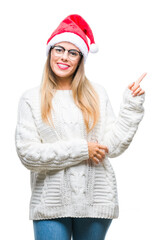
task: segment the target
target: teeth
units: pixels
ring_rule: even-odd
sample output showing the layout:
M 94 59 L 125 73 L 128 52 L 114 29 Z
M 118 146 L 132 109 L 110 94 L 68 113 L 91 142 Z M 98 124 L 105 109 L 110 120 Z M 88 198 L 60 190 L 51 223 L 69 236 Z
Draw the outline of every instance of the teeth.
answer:
M 61 67 L 69 67 L 67 65 L 61 64 L 57 64 Z

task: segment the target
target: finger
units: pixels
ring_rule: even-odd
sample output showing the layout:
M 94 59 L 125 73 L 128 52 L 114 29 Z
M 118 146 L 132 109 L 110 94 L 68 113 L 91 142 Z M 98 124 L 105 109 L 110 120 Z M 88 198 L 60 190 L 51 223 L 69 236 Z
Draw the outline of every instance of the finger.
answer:
M 128 87 L 130 89 L 131 91 L 131 89 L 135 83 L 134 81 L 133 83 L 129 84 Z
M 99 143 L 98 147 L 101 149 L 104 149 L 108 154 L 108 150 L 107 146 L 101 145 Z
M 105 150 L 101 150 L 103 149 L 99 150 L 99 154 L 103 157 L 105 157 Z
M 96 154 L 97 159 L 102 160 L 102 155 L 98 154 Z
M 100 161 L 98 161 L 100 160 L 95 157 L 93 157 L 93 161 L 97 164 L 99 164 Z
M 147 74 L 148 73 L 143 73 L 140 77 L 136 82 L 137 85 L 140 83 Z
M 132 94 L 138 89 L 140 88 L 140 85 L 137 85 L 133 87 L 132 90 L 133 91 Z
M 146 91 L 142 90 L 137 94 L 138 96 L 144 94 L 145 92 Z
M 138 94 L 136 93 L 139 93 L 142 89 L 139 87 L 138 89 L 132 92 L 133 97 L 134 96 Z
M 105 154 L 103 150 L 100 150 L 99 153 L 96 153 L 96 157 L 101 160 L 102 160 L 103 157 L 104 159 L 105 155 Z

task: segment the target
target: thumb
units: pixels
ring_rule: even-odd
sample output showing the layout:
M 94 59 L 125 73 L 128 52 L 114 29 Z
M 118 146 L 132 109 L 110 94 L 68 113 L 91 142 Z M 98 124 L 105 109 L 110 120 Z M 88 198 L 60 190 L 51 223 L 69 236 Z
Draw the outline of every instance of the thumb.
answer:
M 131 89 L 135 83 L 134 81 L 133 83 L 129 84 L 128 87 L 130 89 L 131 91 Z

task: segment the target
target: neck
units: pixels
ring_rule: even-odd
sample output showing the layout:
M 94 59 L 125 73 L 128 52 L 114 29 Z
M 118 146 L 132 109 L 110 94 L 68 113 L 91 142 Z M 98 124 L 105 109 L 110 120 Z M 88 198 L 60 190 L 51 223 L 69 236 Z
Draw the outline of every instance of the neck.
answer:
M 63 78 L 56 76 L 55 77 L 57 84 L 57 88 L 60 89 L 64 89 L 62 90 L 66 89 L 64 90 L 68 89 L 72 89 L 71 88 L 72 77 L 67 78 Z

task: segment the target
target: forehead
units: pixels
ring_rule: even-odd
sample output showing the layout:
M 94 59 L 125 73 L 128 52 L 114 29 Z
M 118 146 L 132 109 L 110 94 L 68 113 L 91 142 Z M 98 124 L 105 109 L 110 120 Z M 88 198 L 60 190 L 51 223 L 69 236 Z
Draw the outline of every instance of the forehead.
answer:
M 75 49 L 79 51 L 81 50 L 78 48 L 73 44 L 69 42 L 60 42 L 56 44 L 55 45 L 55 46 L 59 46 L 57 45 L 64 47 L 66 49 Z

